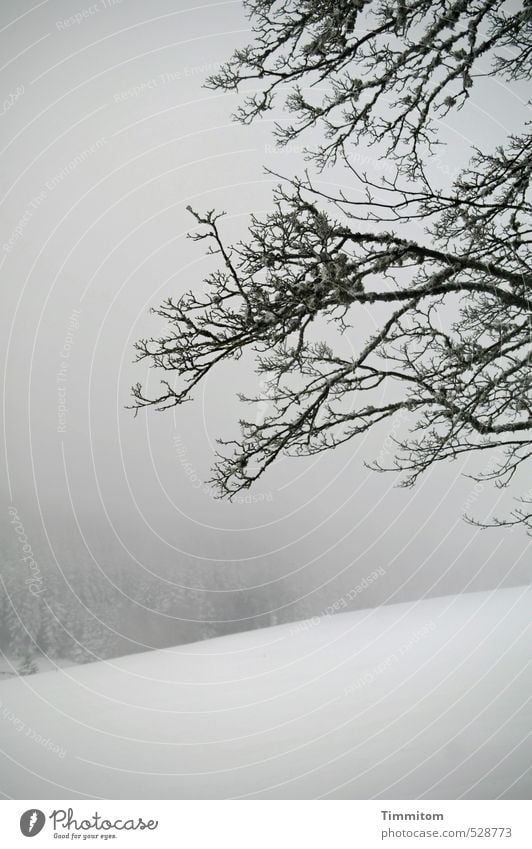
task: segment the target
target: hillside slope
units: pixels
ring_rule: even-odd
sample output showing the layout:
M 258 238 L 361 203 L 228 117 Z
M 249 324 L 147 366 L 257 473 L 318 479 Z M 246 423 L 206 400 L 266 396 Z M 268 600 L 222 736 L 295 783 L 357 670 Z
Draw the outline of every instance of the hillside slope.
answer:
M 532 790 L 530 730 L 532 588 L 518 588 L 435 599 L 354 612 L 119 659 L 4 681 L 0 685 L 0 790 L 8 797 L 29 799 L 80 798 L 372 798 L 529 798 Z

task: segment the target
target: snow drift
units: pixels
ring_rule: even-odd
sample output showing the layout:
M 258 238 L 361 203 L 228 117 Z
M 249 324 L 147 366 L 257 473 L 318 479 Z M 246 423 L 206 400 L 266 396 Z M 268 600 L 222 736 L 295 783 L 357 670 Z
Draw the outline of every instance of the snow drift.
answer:
M 5 796 L 24 799 L 91 798 L 529 798 L 532 790 L 530 732 L 531 587 L 432 599 L 327 617 L 83 666 L 7 680 L 0 684 L 1 791 Z

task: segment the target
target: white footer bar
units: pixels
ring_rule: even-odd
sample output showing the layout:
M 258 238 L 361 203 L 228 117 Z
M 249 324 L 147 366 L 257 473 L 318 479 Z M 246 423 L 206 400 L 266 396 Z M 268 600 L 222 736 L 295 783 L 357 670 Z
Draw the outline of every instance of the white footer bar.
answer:
M 194 849 L 281 849 L 288 847 L 298 849 L 371 849 L 375 847 L 406 847 L 414 849 L 474 846 L 507 849 L 532 849 L 531 804 L 526 801 L 367 801 L 363 800 L 343 801 L 170 801 L 145 800 L 91 801 L 6 800 L 0 803 L 0 830 L 2 847 L 40 847 L 70 845 L 115 846 L 120 849 L 130 846 L 159 847 L 184 847 Z M 28 839 L 34 837 L 36 844 L 29 844 Z

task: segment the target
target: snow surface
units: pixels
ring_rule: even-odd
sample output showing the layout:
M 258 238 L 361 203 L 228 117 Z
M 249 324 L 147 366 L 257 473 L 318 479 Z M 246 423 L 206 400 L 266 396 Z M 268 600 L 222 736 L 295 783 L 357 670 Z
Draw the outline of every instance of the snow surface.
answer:
M 85 798 L 405 798 L 530 798 L 532 789 L 530 632 L 532 587 L 440 598 L 343 614 L 75 667 L 0 682 L 0 789 L 6 797 L 30 799 Z

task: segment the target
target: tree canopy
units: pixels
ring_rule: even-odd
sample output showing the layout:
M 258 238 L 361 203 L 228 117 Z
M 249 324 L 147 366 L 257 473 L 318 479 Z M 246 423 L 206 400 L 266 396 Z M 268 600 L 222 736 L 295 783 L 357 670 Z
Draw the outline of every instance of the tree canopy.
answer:
M 222 495 L 231 496 L 252 484 L 280 454 L 312 454 L 336 447 L 390 419 L 404 416 L 404 427 L 394 437 L 396 452 L 390 467 L 403 472 L 402 483 L 410 486 L 434 463 L 474 452 L 487 456 L 476 477 L 503 487 L 522 477 L 532 454 L 530 200 L 532 144 L 528 122 L 493 149 L 472 148 L 468 165 L 452 179 L 432 165 L 441 142 L 441 127 L 450 113 L 467 107 L 478 79 L 489 76 L 494 86 L 530 80 L 532 57 L 532 3 L 501 0 L 414 0 L 405 3 L 382 0 L 250 0 L 246 5 L 253 23 L 254 43 L 236 52 L 207 85 L 227 91 L 245 91 L 236 118 L 246 124 L 273 108 L 279 100 L 291 118 L 275 127 L 280 146 L 311 134 L 320 143 L 306 150 L 307 167 L 300 177 L 280 180 L 270 215 L 252 216 L 247 237 L 236 245 L 225 244 L 219 212 L 193 213 L 198 226 L 193 236 L 220 258 L 220 267 L 207 278 L 207 291 L 193 290 L 153 310 L 168 326 L 163 336 L 137 342 L 137 356 L 169 374 L 156 397 L 147 397 L 139 383 L 133 388 L 134 406 L 166 409 L 187 400 L 198 383 L 223 360 L 238 358 L 246 347 L 252 350 L 267 393 L 249 401 L 269 400 L 267 414 L 242 421 L 241 438 L 222 443 L 212 477 Z M 532 530 L 531 494 L 524 487 L 510 516 L 491 520 L 496 524 L 522 524 Z M 318 187 L 315 173 L 334 163 L 344 167 L 342 188 L 335 194 Z M 326 321 L 337 330 L 338 345 L 323 340 Z M 371 170 L 365 166 L 359 150 L 373 150 Z

